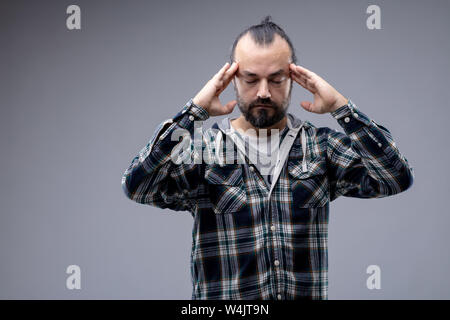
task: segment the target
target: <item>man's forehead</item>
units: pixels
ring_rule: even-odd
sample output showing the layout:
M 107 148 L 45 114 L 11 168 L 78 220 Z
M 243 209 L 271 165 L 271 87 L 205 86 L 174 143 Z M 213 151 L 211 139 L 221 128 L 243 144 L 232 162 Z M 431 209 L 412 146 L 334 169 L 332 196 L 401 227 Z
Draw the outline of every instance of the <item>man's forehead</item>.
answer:
M 239 73 L 243 75 L 251 77 L 258 76 L 260 75 L 260 72 L 254 72 L 244 69 L 243 70 L 239 70 Z M 271 72 L 267 75 L 270 76 L 285 75 L 287 70 L 284 70 L 287 68 L 281 68 L 273 72 Z
M 239 64 L 239 73 L 243 74 L 250 73 L 258 75 L 269 75 L 279 71 L 281 69 L 288 71 L 291 58 L 291 54 L 290 49 L 286 41 L 276 34 L 274 40 L 269 46 L 259 46 L 251 39 L 249 35 L 244 36 L 237 44 L 235 52 L 235 59 Z
M 270 76 L 283 75 L 288 74 L 290 70 L 289 67 L 289 60 L 283 61 L 284 60 L 278 61 L 272 61 L 268 59 L 260 61 L 255 60 L 239 61 L 238 74 L 248 76 Z

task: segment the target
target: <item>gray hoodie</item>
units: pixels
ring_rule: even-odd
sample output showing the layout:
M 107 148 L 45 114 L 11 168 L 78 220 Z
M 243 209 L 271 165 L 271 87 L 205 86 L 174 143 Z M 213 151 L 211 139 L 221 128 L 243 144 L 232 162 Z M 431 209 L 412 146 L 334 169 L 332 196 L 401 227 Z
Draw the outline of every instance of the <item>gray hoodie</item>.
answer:
M 312 125 L 307 121 L 302 121 L 294 115 L 290 113 L 287 113 L 288 120 L 287 125 L 289 129 L 280 146 L 278 157 L 273 172 L 272 181 L 269 194 L 269 196 L 285 164 L 294 141 L 301 130 L 301 138 L 302 152 L 303 156 L 302 163 L 302 171 L 306 172 L 308 169 L 306 153 L 306 134 L 305 129 Z M 230 123 L 230 118 L 226 117 L 220 122 L 213 123 L 212 129 L 219 129 L 215 138 L 215 150 L 217 155 L 217 159 L 220 159 L 219 153 L 221 149 L 223 141 L 223 134 L 232 139 L 239 151 L 247 158 L 249 157 L 248 150 L 242 141 L 238 134 L 232 127 Z M 257 162 L 251 164 L 258 166 Z

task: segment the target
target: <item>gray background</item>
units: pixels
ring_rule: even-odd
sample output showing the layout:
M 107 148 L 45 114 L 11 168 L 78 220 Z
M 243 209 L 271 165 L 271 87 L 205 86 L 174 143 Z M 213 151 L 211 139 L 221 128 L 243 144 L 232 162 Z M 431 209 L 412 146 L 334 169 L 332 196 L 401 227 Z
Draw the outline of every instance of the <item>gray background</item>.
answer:
M 285 29 L 296 47 L 300 64 L 320 75 L 373 119 L 390 130 L 399 148 L 415 169 L 415 183 L 409 191 L 389 198 L 365 200 L 342 197 L 330 204 L 329 247 L 329 299 L 450 299 L 450 277 L 448 186 L 448 141 L 450 50 L 450 1 L 159 1 L 2 1 L 0 5 L 0 146 L 1 150 L 0 237 L 0 298 L 123 299 L 190 299 L 192 290 L 189 266 L 192 218 L 188 212 L 175 212 L 137 204 L 127 199 L 121 189 L 121 176 L 133 158 L 147 142 L 160 122 L 175 115 L 201 88 L 226 61 L 234 38 L 246 27 L 257 23 L 268 13 Z M 299 105 L 300 101 L 312 99 L 310 93 L 295 84 L 289 111 L 316 124 L 342 130 L 332 116 L 307 113 Z M 66 7 L 77 3 L 81 8 L 82 30 L 69 31 L 66 27 Z M 81 290 L 66 290 L 66 267 L 72 264 L 81 266 Z M 381 30 L 367 30 L 366 9 L 372 3 L 381 7 Z M 381 267 L 381 290 L 368 290 L 366 269 L 371 263 Z M 235 98 L 230 86 L 223 95 L 223 102 Z M 240 115 L 237 107 L 232 116 Z

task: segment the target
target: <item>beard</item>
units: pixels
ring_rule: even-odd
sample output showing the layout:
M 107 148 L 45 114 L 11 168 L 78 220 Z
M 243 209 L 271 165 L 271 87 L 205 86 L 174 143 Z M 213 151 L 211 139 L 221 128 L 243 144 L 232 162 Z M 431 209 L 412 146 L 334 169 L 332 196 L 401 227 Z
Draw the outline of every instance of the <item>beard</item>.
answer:
M 246 120 L 251 123 L 254 127 L 259 128 L 266 128 L 272 126 L 281 120 L 285 117 L 290 103 L 292 85 L 292 81 L 287 98 L 283 100 L 281 104 L 277 104 L 269 98 L 265 98 L 258 99 L 248 104 L 244 102 L 236 89 L 236 98 L 238 106 L 241 112 L 244 116 Z M 267 108 L 254 109 L 255 107 L 262 105 L 269 107 Z

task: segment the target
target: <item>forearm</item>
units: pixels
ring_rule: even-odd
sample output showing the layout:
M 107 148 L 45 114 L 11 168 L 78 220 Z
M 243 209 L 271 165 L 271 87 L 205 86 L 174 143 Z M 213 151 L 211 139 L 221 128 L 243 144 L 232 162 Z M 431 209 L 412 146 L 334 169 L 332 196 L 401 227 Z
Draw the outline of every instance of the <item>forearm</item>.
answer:
M 353 152 L 361 158 L 361 162 L 367 170 L 367 174 L 375 180 L 370 181 L 372 185 L 377 184 L 379 189 L 380 196 L 384 196 L 398 193 L 407 189 L 412 185 L 414 176 L 413 171 L 407 160 L 400 152 L 396 146 L 391 134 L 386 128 L 376 123 L 358 109 L 350 99 L 348 104 L 335 110 L 331 114 L 339 123 L 351 141 L 349 144 Z
M 194 131 L 194 122 L 204 120 L 209 117 L 208 113 L 200 107 L 189 104 L 190 100 L 174 117 L 165 121 L 160 124 L 147 144 L 132 161 L 122 177 L 122 186 L 125 193 L 130 199 L 140 203 L 146 203 L 158 205 L 158 199 L 165 198 L 175 194 L 183 188 L 191 187 L 177 185 L 178 181 L 171 184 L 167 183 L 170 173 L 167 169 L 167 162 L 172 160 L 172 152 L 179 142 L 178 139 L 173 139 L 174 133 L 178 130 L 186 131 L 192 138 Z M 176 190 L 169 189 L 176 187 Z M 161 171 L 164 166 L 166 169 Z M 194 174 L 192 170 L 190 174 Z

